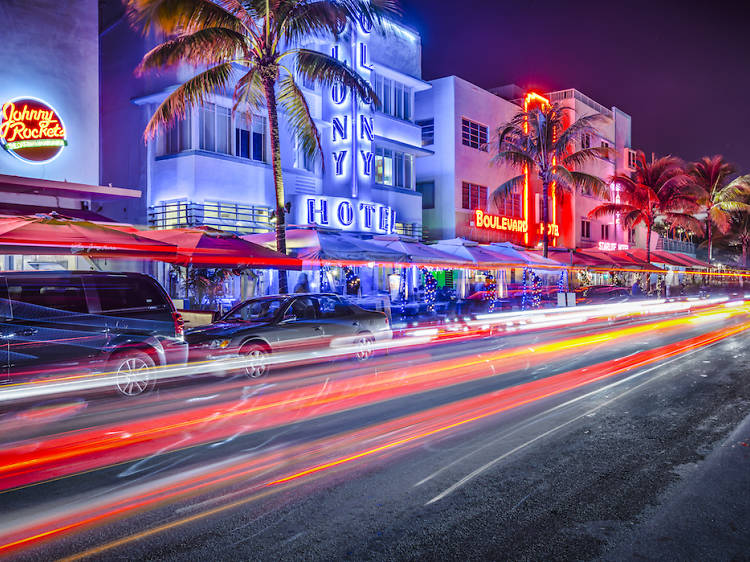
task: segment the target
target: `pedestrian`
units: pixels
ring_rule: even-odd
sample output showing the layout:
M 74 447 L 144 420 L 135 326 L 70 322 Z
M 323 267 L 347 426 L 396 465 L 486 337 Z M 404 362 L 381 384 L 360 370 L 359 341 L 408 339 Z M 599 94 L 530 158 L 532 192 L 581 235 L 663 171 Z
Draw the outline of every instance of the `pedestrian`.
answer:
M 642 293 L 639 280 L 640 279 L 636 278 L 633 283 L 631 290 L 631 293 L 633 297 L 637 297 L 641 296 Z

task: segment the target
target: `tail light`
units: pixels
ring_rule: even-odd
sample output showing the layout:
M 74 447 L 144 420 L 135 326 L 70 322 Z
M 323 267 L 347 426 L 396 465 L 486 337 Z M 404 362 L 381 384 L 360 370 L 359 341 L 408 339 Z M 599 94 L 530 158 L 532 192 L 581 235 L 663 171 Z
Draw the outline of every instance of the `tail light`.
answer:
M 174 322 L 175 330 L 175 335 L 178 337 L 184 337 L 184 322 L 183 318 L 181 314 L 177 312 L 173 312 L 172 314 Z

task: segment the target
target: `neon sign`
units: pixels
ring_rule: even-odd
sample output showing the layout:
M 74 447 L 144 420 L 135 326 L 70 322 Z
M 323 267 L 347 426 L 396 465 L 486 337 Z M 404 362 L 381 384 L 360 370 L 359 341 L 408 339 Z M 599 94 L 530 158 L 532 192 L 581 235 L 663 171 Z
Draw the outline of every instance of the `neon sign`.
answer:
M 474 211 L 474 220 L 476 228 L 512 232 L 526 233 L 528 228 L 528 223 L 523 219 L 488 214 L 478 209 Z
M 296 219 L 298 223 L 321 226 L 359 232 L 367 232 L 381 234 L 389 234 L 395 230 L 396 212 L 390 207 L 385 205 L 338 197 L 320 196 L 300 196 L 292 208 L 296 210 Z
M 67 144 L 65 128 L 61 119 L 55 110 L 44 101 L 32 98 L 17 98 L 3 103 L 0 121 L 0 142 L 4 149 L 25 162 L 36 164 L 48 162 L 58 156 L 62 150 Z
M 598 244 L 598 249 L 604 251 L 627 250 L 629 249 L 629 244 L 611 242 L 599 241 Z

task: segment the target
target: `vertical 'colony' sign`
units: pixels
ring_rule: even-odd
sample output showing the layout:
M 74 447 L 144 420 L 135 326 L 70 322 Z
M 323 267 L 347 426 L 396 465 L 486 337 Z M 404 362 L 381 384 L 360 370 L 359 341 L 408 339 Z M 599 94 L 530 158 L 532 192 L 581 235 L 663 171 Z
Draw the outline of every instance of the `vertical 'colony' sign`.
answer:
M 46 163 L 57 157 L 67 144 L 66 133 L 62 120 L 55 110 L 44 101 L 33 98 L 17 98 L 3 103 L 0 119 L 0 145 L 14 156 L 26 162 L 37 164 Z
M 359 100 L 341 84 L 337 83 L 331 87 L 332 119 L 332 167 L 336 176 L 342 179 L 352 176 L 352 197 L 358 197 L 357 181 L 359 175 L 368 178 L 372 177 L 374 158 L 372 143 L 374 139 L 373 122 L 370 100 Z M 373 70 L 369 55 L 367 38 L 372 30 L 372 23 L 362 18 L 358 25 L 360 33 L 352 33 L 351 55 L 356 62 L 353 67 L 366 78 L 373 78 L 370 74 Z M 348 64 L 347 56 L 342 52 L 344 44 L 334 44 L 332 48 L 332 57 Z

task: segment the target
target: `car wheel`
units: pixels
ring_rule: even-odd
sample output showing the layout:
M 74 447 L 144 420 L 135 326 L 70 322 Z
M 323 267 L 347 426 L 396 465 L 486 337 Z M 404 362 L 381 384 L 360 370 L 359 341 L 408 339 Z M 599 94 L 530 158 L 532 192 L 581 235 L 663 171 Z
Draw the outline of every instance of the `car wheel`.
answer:
M 263 346 L 259 344 L 249 344 L 241 348 L 240 353 L 241 357 L 247 362 L 242 369 L 249 378 L 259 378 L 266 375 L 269 371 L 268 358 L 268 350 Z
M 374 353 L 373 345 L 374 341 L 371 335 L 362 333 L 358 335 L 355 340 L 356 354 L 356 359 L 360 362 L 364 362 L 370 359 Z
M 112 363 L 112 369 L 115 374 L 115 385 L 118 392 L 124 396 L 137 396 L 151 389 L 154 383 L 153 372 L 152 370 L 155 364 L 152 358 L 147 353 L 136 351 L 132 351 L 117 355 Z

